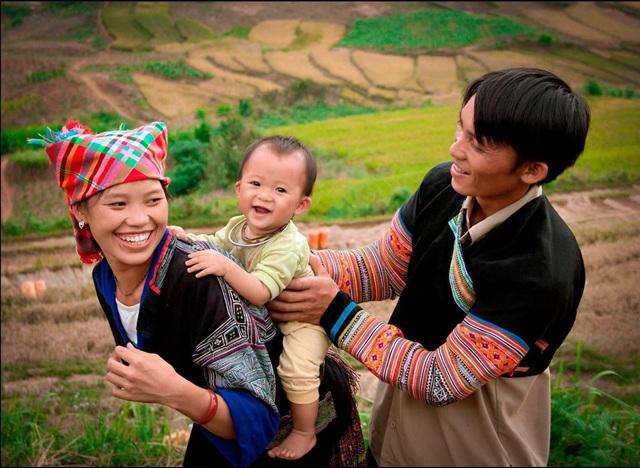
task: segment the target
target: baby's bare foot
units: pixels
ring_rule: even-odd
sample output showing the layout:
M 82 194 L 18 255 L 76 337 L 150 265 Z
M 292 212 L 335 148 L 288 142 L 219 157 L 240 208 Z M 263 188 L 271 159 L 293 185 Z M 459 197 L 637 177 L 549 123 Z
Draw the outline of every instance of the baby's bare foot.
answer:
M 305 432 L 294 429 L 282 443 L 282 444 L 270 450 L 267 454 L 272 458 L 279 458 L 291 460 L 295 460 L 300 458 L 307 454 L 316 444 L 316 436 L 314 432 Z

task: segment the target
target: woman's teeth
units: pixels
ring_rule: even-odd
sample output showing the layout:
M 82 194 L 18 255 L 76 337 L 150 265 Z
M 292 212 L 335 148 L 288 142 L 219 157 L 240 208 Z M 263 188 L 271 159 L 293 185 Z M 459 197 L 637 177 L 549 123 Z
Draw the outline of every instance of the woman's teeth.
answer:
M 145 233 L 147 234 L 142 234 L 131 236 L 121 236 L 123 235 L 118 236 L 121 240 L 125 241 L 125 242 L 137 245 L 143 244 L 149 238 L 150 234 L 151 233 Z

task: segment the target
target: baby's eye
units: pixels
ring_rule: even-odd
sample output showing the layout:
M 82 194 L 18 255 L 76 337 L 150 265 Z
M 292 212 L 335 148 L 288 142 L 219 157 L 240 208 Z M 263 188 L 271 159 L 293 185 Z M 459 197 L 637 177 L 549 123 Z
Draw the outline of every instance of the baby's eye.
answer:
M 280 193 L 286 193 L 286 190 L 284 188 L 280 187 L 276 188 L 276 191 Z
M 256 181 L 252 181 L 254 182 L 250 182 L 250 185 L 256 186 L 260 186 L 260 183 Z

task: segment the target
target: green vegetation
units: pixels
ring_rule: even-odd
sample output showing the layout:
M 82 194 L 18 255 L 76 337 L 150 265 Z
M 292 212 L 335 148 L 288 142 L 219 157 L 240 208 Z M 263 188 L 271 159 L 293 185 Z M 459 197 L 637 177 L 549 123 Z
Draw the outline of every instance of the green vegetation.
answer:
M 627 403 L 624 399 L 633 399 L 633 395 L 622 399 L 597 387 L 596 382 L 601 379 L 613 377 L 619 382 L 626 381 L 630 385 L 637 385 L 639 381 L 637 367 L 633 379 L 626 379 L 613 370 L 604 370 L 597 373 L 585 383 L 581 383 L 581 348 L 578 342 L 576 359 L 573 363 L 574 376 L 568 385 L 562 385 L 565 361 L 560 360 L 555 363 L 557 367 L 556 378 L 552 385 L 552 397 L 551 451 L 548 466 L 638 466 L 640 462 L 640 453 L 637 448 L 640 447 L 640 412 L 638 412 L 638 401 Z
M 66 122 L 61 123 L 51 123 L 43 125 L 36 125 L 32 126 L 6 129 L 1 132 L 0 139 L 0 154 L 15 153 L 22 150 L 34 150 L 34 148 L 39 148 L 27 144 L 27 138 L 39 139 L 41 135 L 45 135 L 47 126 L 55 131 L 59 131 Z M 81 122 L 95 132 L 101 132 L 118 128 L 123 122 L 129 129 L 133 122 L 129 121 L 116 113 L 99 112 L 77 117 Z M 43 151 L 39 152 L 46 161 L 46 156 Z M 21 156 L 13 156 L 18 158 Z
M 552 45 L 550 44 L 554 41 L 553 40 L 552 36 L 545 34 L 539 36 L 538 41 L 544 45 L 547 46 Z
M 205 40 L 214 39 L 216 36 L 212 30 L 201 23 L 188 19 L 179 19 L 175 21 L 175 25 L 181 36 L 185 38 L 189 42 L 197 42 Z
M 96 2 L 92 1 L 88 2 L 68 1 L 62 2 L 45 2 L 44 5 L 47 10 L 54 15 L 67 16 L 83 15 L 88 13 L 93 14 L 102 6 L 103 2 Z
M 14 153 L 29 148 L 27 142 L 27 138 L 39 138 L 39 135 L 44 135 L 46 131 L 46 125 L 44 126 L 33 126 L 16 128 L 3 130 L 0 137 L 0 154 Z M 51 129 L 60 130 L 61 125 L 57 126 L 51 125 Z
M 249 34 L 252 28 L 251 27 L 243 26 L 236 25 L 231 29 L 220 35 L 219 37 L 234 37 L 242 39 L 248 39 Z
M 115 38 L 111 44 L 111 48 L 128 51 L 136 51 L 151 48 L 145 45 L 153 37 L 149 31 L 144 28 L 133 18 L 131 6 L 108 2 L 102 10 L 102 19 L 105 26 L 111 36 Z
M 10 18 L 10 23 L 6 26 L 10 27 L 14 27 L 19 25 L 23 22 L 23 18 L 31 14 L 31 9 L 26 7 L 20 6 L 14 6 L 8 5 L 3 2 L 1 6 L 2 13 Z M 3 29 L 5 26 L 3 23 Z
M 51 393 L 42 397 L 34 396 L 6 398 L 2 405 L 2 466 L 32 466 L 46 460 L 48 465 L 113 466 L 170 466 L 179 464 L 183 456 L 183 450 L 172 445 L 163 443 L 163 439 L 171 433 L 172 425 L 167 407 L 126 402 L 113 411 L 105 412 L 100 406 L 100 399 L 105 390 L 99 387 L 75 386 L 72 396 L 66 391 L 61 394 Z
M 134 20 L 146 29 L 153 38 L 151 44 L 155 46 L 163 43 L 180 42 L 184 39 L 174 25 L 169 10 L 169 4 L 161 2 L 137 2 L 132 15 Z
M 152 50 L 157 46 L 164 43 L 195 42 L 229 36 L 247 39 L 251 28 L 237 25 L 225 33 L 217 35 L 207 26 L 197 21 L 189 19 L 172 19 L 168 3 L 160 2 L 137 2 L 135 7 L 107 2 L 102 11 L 103 22 L 109 32 L 115 39 L 111 45 L 112 48 L 128 51 Z
M 597 79 L 592 78 L 587 85 L 584 86 L 583 89 L 587 94 L 594 96 L 601 96 L 622 97 L 632 99 L 640 99 L 640 93 L 637 93 L 634 89 L 628 88 L 624 90 L 611 88 L 606 86 L 599 83 Z
M 182 462 L 185 444 L 169 444 L 171 437 L 179 431 L 186 433 L 187 420 L 182 416 L 172 420 L 168 409 L 159 405 L 126 402 L 112 398 L 104 377 L 106 370 L 105 362 L 98 360 L 78 360 L 58 363 L 45 362 L 2 366 L 3 386 L 27 378 L 48 376 L 55 380 L 47 394 L 4 392 L 2 404 L 2 466 L 66 465 L 103 466 L 176 466 Z M 549 466 L 639 466 L 640 431 L 639 392 L 624 390 L 636 388 L 640 381 L 637 363 L 632 370 L 590 350 L 582 349 L 581 344 L 568 342 L 559 351 L 551 364 L 552 381 L 551 404 L 551 447 Z M 360 416 L 366 440 L 372 401 L 358 395 L 360 402 Z M 71 375 L 83 375 L 88 378 L 83 382 L 67 380 Z M 361 369 L 362 365 L 349 356 L 345 356 L 355 369 Z
M 508 17 L 475 15 L 458 11 L 430 9 L 426 9 L 413 13 L 357 20 L 353 24 L 351 30 L 337 46 L 372 48 L 382 51 L 403 51 L 415 49 L 428 49 L 440 47 L 460 47 L 475 43 L 483 39 L 498 39 L 534 35 L 536 31 Z
M 425 173 L 437 163 L 450 160 L 448 149 L 451 143 L 459 110 L 457 106 L 404 110 L 343 118 L 294 126 L 278 127 L 265 130 L 269 134 L 281 133 L 295 135 L 307 145 L 334 151 L 342 156 L 349 167 L 359 166 L 366 169 L 358 175 L 331 179 L 323 178 L 315 185 L 313 209 L 305 216 L 318 220 L 327 219 L 360 218 L 383 214 L 391 214 L 400 204 L 393 205 L 391 198 L 399 190 L 408 188 L 412 191 L 417 187 Z M 636 122 L 640 121 L 640 103 L 636 100 L 615 100 L 600 98 L 591 100 L 592 122 L 585 151 L 576 164 L 556 181 L 546 186 L 545 191 L 564 191 L 600 187 L 630 185 L 640 182 L 640 135 L 635 128 Z
M 33 72 L 25 77 L 27 82 L 42 82 L 47 81 L 51 79 L 59 77 L 66 78 L 66 74 L 64 66 L 64 62 L 59 69 L 54 69 L 50 72 L 44 71 Z
M 236 209 L 232 192 L 225 192 L 212 198 L 208 193 L 221 188 L 227 190 L 232 186 L 243 149 L 262 134 L 294 134 L 311 149 L 319 161 L 321 175 L 315 187 L 313 209 L 301 217 L 302 221 L 334 222 L 363 220 L 389 216 L 410 196 L 430 168 L 439 163 L 450 160 L 448 151 L 459 112 L 458 106 L 435 107 L 368 113 L 371 109 L 330 106 L 319 100 L 295 106 L 287 113 L 278 114 L 277 108 L 253 110 L 250 102 L 239 102 L 237 108 L 225 110 L 216 126 L 210 123 L 202 110 L 199 114 L 199 125 L 190 131 L 170 132 L 168 172 L 173 179 L 170 189 L 173 196 L 172 223 L 193 227 L 223 223 Z M 620 99 L 591 97 L 592 123 L 585 151 L 576 164 L 557 180 L 545 186 L 545 192 L 554 192 L 625 186 L 640 183 L 640 136 L 634 125 L 640 120 L 640 102 L 636 99 Z M 35 232 L 41 233 L 69 229 L 65 214 L 54 211 L 40 213 L 35 201 L 25 200 L 25 209 L 1 226 L 3 235 L 18 236 Z M 13 152 L 12 163 L 32 166 L 39 157 L 47 165 L 45 153 L 25 155 L 18 152 L 26 147 L 26 137 L 36 137 L 44 127 L 2 131 L 2 152 Z M 117 128 L 124 119 L 114 114 L 93 114 L 86 124 L 97 131 Z M 271 127 L 279 121 L 313 121 L 305 124 Z M 355 112 L 361 115 L 319 120 L 340 113 Z
M 209 79 L 213 76 L 210 73 L 200 72 L 182 62 L 146 62 L 148 63 L 126 66 L 121 66 L 117 67 L 118 71 L 128 72 L 133 71 L 144 71 L 154 73 L 170 79 L 179 79 L 183 77 L 205 80 Z
M 356 106 L 340 104 L 336 105 L 329 105 L 320 100 L 311 104 L 301 103 L 295 104 L 290 108 L 277 111 L 263 113 L 256 123 L 256 128 L 263 130 L 268 128 L 307 123 L 312 122 L 329 120 L 335 118 L 375 113 L 380 112 L 380 110 L 364 106 Z

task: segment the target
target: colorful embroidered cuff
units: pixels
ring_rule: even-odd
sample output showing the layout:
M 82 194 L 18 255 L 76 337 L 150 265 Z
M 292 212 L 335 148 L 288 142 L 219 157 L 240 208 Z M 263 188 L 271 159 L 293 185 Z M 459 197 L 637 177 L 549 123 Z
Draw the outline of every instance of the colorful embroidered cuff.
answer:
M 356 313 L 361 309 L 351 298 L 346 292 L 339 291 L 323 315 L 320 323 L 327 333 L 331 341 L 337 345 L 336 338 L 344 327 L 349 324 L 352 317 Z

